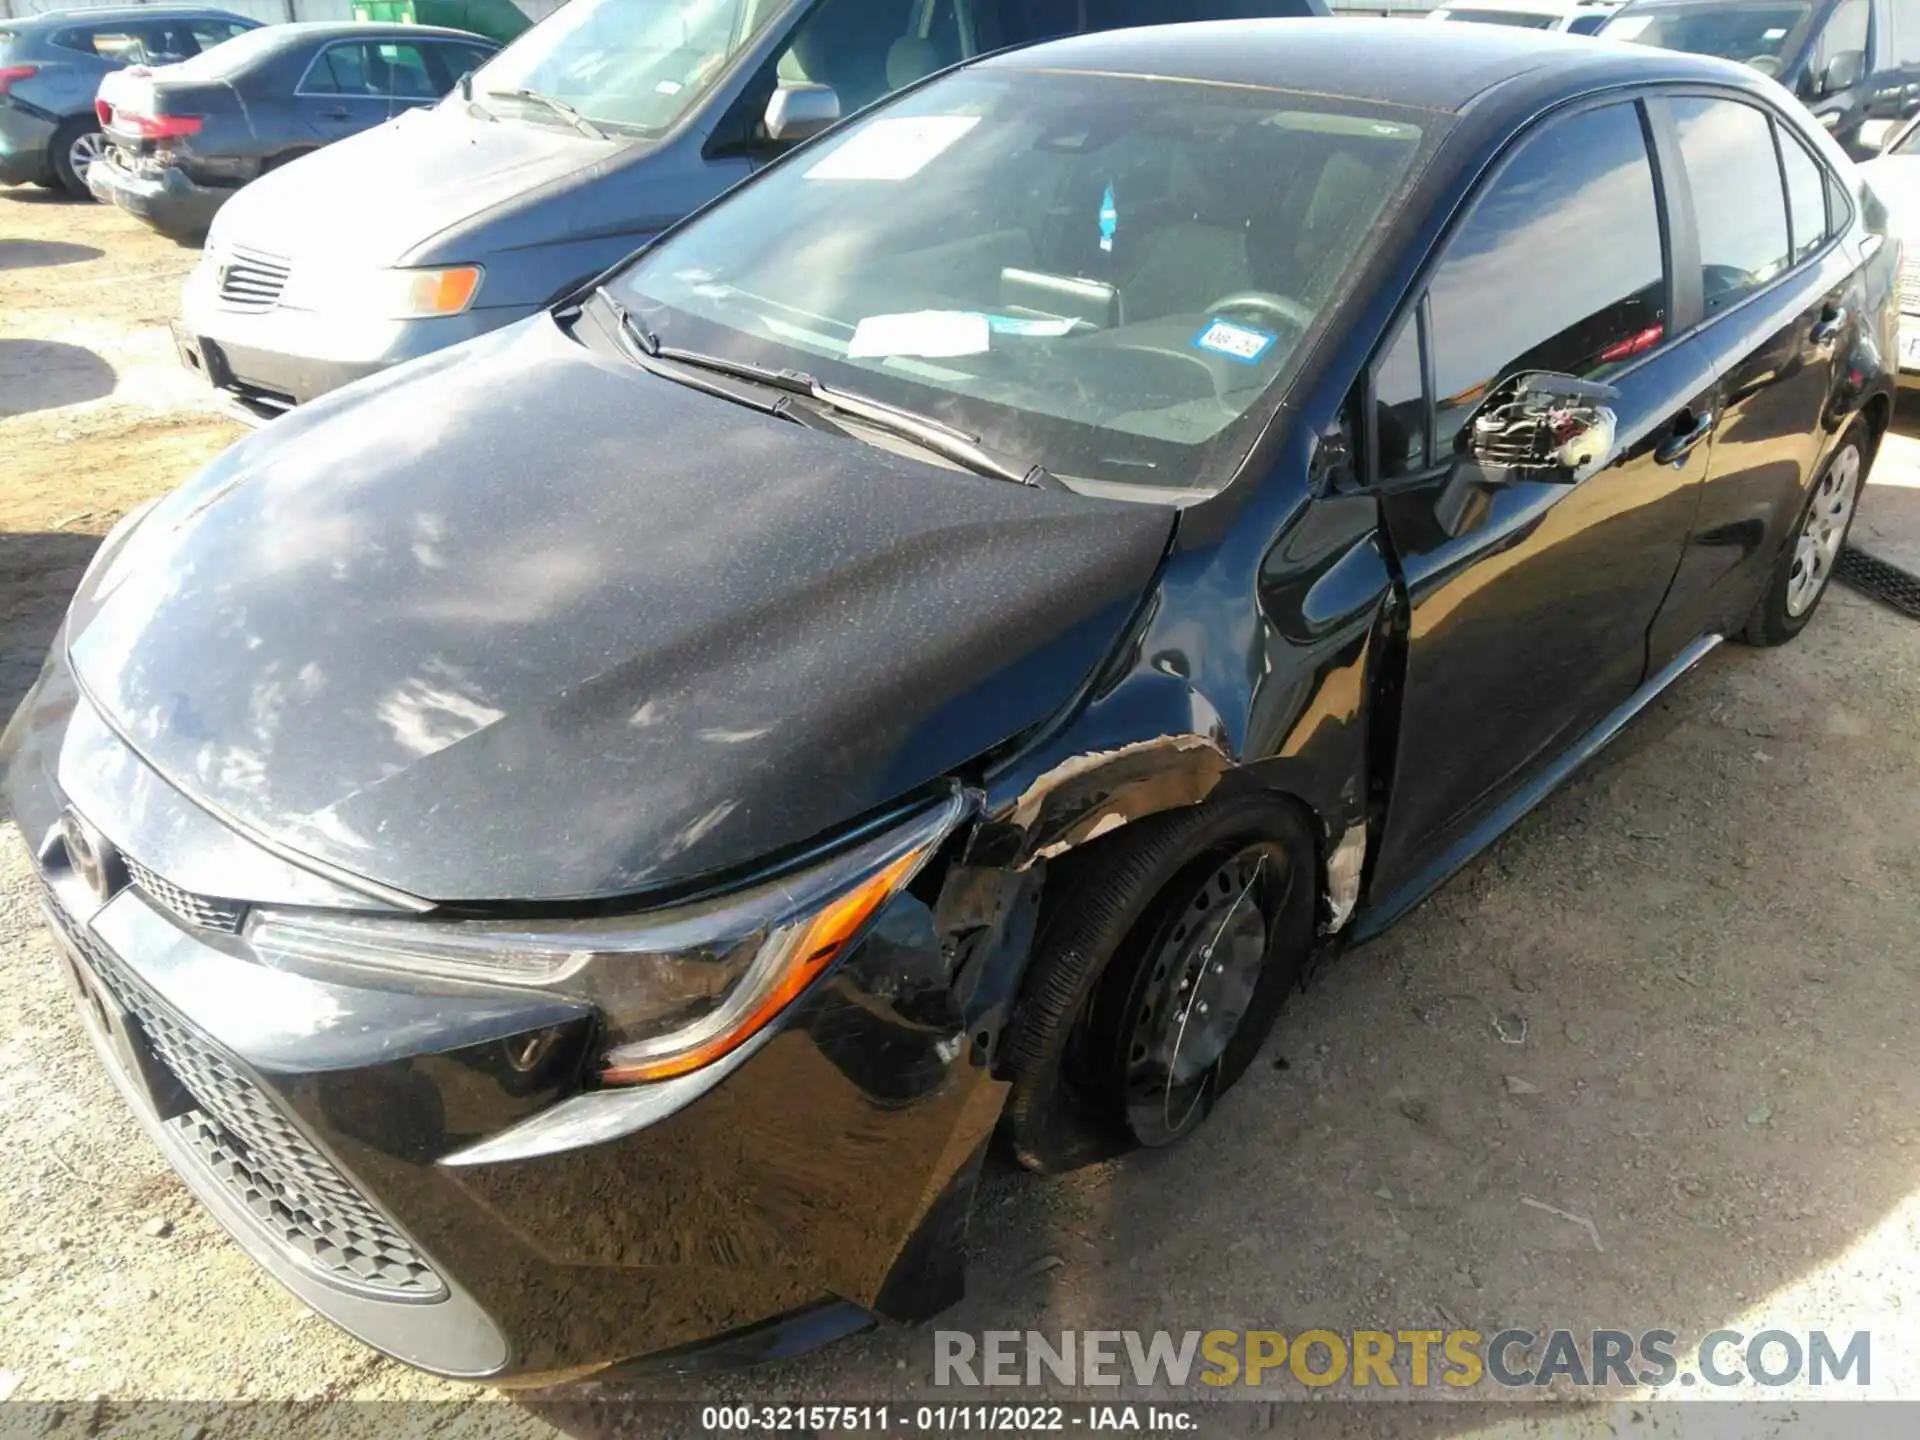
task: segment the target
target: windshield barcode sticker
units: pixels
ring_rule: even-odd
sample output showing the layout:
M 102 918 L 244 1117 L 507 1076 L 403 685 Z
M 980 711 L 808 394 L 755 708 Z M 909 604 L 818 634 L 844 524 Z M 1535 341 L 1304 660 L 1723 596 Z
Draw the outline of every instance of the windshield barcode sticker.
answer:
M 979 124 L 979 116 L 892 117 L 873 120 L 856 130 L 803 174 L 808 180 L 865 180 L 898 181 L 910 178 Z
M 1247 364 L 1257 363 L 1277 339 L 1276 334 L 1216 318 L 1192 340 L 1192 346 Z

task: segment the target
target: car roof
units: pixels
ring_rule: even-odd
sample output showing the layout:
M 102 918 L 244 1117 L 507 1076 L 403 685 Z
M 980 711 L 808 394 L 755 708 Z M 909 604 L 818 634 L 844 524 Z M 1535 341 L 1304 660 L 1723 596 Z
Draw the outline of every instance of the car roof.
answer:
M 214 18 L 241 22 L 256 27 L 262 22 L 218 6 L 151 4 L 46 11 L 7 19 L 0 23 L 10 30 L 61 26 L 78 23 L 92 24 L 101 23 L 109 24 L 133 21 Z
M 1593 85 L 1697 81 L 1745 84 L 1753 74 L 1735 62 L 1549 30 L 1354 17 L 1229 21 L 1168 25 L 1077 36 L 998 53 L 979 62 L 980 67 L 1084 72 L 1268 87 L 1458 113 L 1501 84 L 1530 75 Z

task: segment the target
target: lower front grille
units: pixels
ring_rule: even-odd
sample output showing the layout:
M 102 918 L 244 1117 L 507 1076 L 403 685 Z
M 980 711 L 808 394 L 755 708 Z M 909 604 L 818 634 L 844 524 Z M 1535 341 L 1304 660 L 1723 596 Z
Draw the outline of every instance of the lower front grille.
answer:
M 153 1053 L 187 1092 L 197 1107 L 165 1123 L 246 1208 L 267 1235 L 300 1262 L 337 1283 L 396 1299 L 431 1301 L 447 1294 L 439 1276 L 351 1182 L 321 1154 L 270 1098 L 211 1041 L 139 981 L 125 965 L 67 913 L 49 888 L 44 892 L 54 921 L 121 1008 L 136 1022 Z

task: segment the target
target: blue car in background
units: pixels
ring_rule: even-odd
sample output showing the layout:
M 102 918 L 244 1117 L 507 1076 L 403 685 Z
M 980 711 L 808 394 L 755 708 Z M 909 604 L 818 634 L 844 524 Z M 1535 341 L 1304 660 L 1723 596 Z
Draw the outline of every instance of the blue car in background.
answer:
M 86 172 L 106 147 L 94 110 L 95 93 L 104 75 L 129 65 L 163 65 L 185 60 L 244 31 L 258 28 L 261 22 L 229 11 L 195 6 L 143 5 L 55 12 L 0 21 L 0 184 L 35 183 L 88 199 Z

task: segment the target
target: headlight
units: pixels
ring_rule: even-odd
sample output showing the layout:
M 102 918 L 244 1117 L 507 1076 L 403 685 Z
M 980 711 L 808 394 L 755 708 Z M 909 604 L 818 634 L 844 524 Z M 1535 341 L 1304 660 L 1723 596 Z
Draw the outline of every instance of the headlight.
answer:
M 607 1084 L 663 1080 L 707 1065 L 740 1046 L 763 1028 L 864 934 L 868 924 L 913 878 L 965 813 L 966 803 L 957 788 L 943 802 L 808 869 L 705 903 L 643 914 L 572 921 L 449 921 L 373 918 L 257 909 L 246 928 L 246 937 L 267 964 L 305 970 L 333 967 L 543 989 L 591 1002 L 601 1012 L 609 1037 L 599 1076 Z
M 352 269 L 295 261 L 279 300 L 283 307 L 370 319 L 404 320 L 458 314 L 469 308 L 484 274 L 480 266 L 461 266 L 430 269 Z

